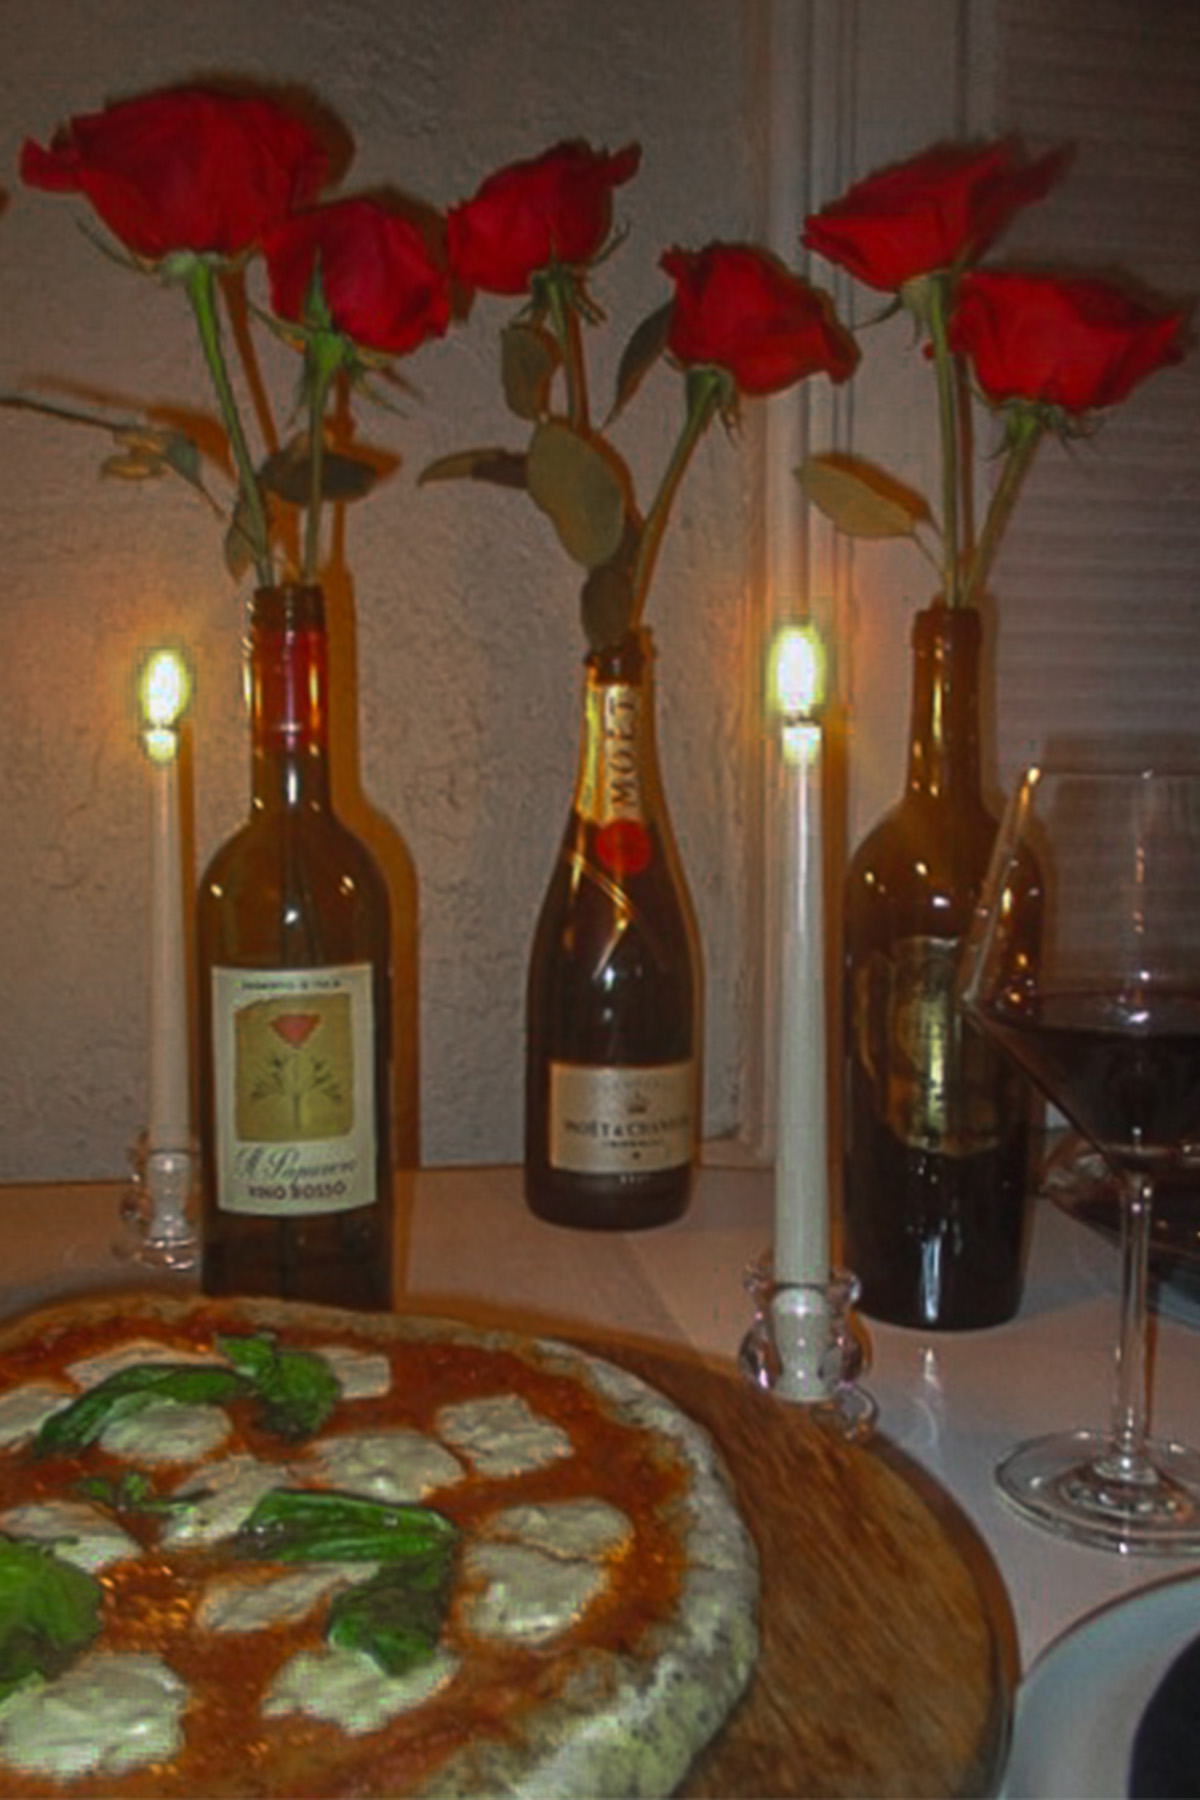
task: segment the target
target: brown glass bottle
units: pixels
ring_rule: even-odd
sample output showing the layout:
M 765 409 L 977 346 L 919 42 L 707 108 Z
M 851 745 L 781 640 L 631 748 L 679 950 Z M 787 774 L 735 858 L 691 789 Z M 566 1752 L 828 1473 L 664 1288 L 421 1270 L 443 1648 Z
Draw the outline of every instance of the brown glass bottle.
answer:
M 664 1224 L 686 1210 L 691 1188 L 698 1134 L 700 999 L 699 959 L 692 911 L 664 805 L 655 751 L 650 636 L 641 631 L 586 659 L 582 753 L 572 812 L 538 923 L 530 960 L 527 990 L 525 1192 L 532 1212 L 559 1225 L 628 1230 Z
M 200 886 L 198 908 L 201 1140 L 203 1199 L 202 1288 L 211 1295 L 261 1295 L 369 1309 L 390 1307 L 393 1293 L 393 1198 L 389 1142 L 390 1066 L 390 961 L 388 896 L 380 872 L 364 845 L 337 819 L 331 807 L 327 750 L 327 642 L 320 588 L 299 585 L 259 590 L 251 604 L 249 646 L 253 800 L 249 819 L 213 857 Z
M 901 801 L 866 837 L 852 858 L 847 877 L 844 938 L 845 1148 L 843 1197 L 847 1263 L 862 1284 L 861 1308 L 878 1320 L 925 1329 L 968 1329 L 997 1324 L 1012 1316 L 1020 1301 L 1029 1174 L 1031 1092 L 1021 1075 L 963 1016 L 955 992 L 961 948 L 990 856 L 997 822 L 982 800 L 979 741 L 979 615 L 937 604 L 918 614 L 913 631 L 914 669 L 907 787 Z M 1035 954 L 1041 905 L 1032 869 L 1021 904 Z

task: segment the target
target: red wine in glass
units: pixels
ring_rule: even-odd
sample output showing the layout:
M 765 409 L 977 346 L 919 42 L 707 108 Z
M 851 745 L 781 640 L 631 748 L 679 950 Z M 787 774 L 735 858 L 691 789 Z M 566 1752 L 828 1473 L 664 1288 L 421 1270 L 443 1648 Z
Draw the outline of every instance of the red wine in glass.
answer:
M 960 992 L 967 1015 L 1003 1049 L 1103 1156 L 1118 1178 L 1121 1220 L 1120 1305 L 1110 1425 L 1038 1438 L 1011 1451 L 995 1472 L 1000 1490 L 1022 1516 L 1075 1541 L 1142 1553 L 1194 1553 L 1200 1549 L 1200 1453 L 1150 1436 L 1146 1347 L 1147 1275 L 1151 1223 L 1160 1182 L 1196 1158 L 1200 1137 L 1200 767 L 1073 767 L 1049 762 L 1025 771 L 1008 804 L 964 954 Z M 1017 928 L 1021 871 L 1031 853 L 1042 871 L 1042 920 L 1036 947 Z
M 1200 1142 L 1200 994 L 1169 993 L 1116 998 L 1100 992 L 1041 993 L 1032 1001 L 1009 1001 L 1002 995 L 983 1009 L 991 1033 L 1107 1159 L 1128 1167 L 1156 1167 L 1177 1161 L 1188 1146 Z

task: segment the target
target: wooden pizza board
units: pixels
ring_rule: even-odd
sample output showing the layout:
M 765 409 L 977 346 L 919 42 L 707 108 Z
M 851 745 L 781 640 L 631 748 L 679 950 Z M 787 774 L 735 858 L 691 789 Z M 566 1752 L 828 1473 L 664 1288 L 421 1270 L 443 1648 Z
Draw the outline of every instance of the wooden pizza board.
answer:
M 679 1790 L 689 1800 L 782 1800 L 786 1796 L 928 1796 L 988 1794 L 998 1785 L 1007 1746 L 1015 1678 L 1015 1631 L 1001 1577 L 965 1517 L 935 1483 L 880 1437 L 850 1445 L 820 1426 L 803 1410 L 755 1389 L 724 1364 L 642 1341 L 583 1338 L 557 1321 L 462 1304 L 411 1309 L 469 1323 L 567 1339 L 649 1381 L 705 1427 L 723 1452 L 762 1564 L 761 1656 L 747 1693 Z M 145 1292 L 124 1300 L 177 1311 L 188 1300 Z M 105 1294 L 98 1307 L 121 1310 L 122 1297 Z
M 694 1766 L 680 1793 L 690 1797 L 974 1795 L 995 1791 L 1007 1748 L 1013 1685 L 1011 1613 L 998 1571 L 962 1513 L 931 1481 L 879 1438 L 853 1446 L 814 1423 L 803 1409 L 772 1399 L 722 1367 L 611 1343 L 586 1346 L 646 1378 L 707 1427 L 725 1454 L 763 1564 L 762 1653 L 750 1689 L 720 1735 Z

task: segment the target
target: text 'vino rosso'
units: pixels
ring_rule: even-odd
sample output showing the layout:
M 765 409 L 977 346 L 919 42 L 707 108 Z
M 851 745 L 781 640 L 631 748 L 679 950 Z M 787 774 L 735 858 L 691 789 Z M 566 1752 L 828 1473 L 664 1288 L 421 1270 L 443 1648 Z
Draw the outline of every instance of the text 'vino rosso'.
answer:
M 209 1293 L 265 1295 L 365 1308 L 391 1305 L 393 1190 L 389 1150 L 390 964 L 388 898 L 381 874 L 364 845 L 337 819 L 331 806 L 327 754 L 327 644 L 322 594 L 315 586 L 259 590 L 252 602 L 250 624 L 252 799 L 250 818 L 216 854 L 201 882 L 197 921 L 201 1042 L 201 1151 L 204 1204 L 202 1286 Z
M 592 1228 L 635 1229 L 664 1223 L 684 1212 L 689 1197 L 698 1134 L 699 961 L 692 913 L 662 797 L 655 748 L 649 636 L 643 631 L 587 658 L 581 759 L 572 812 L 533 940 L 527 993 L 525 1182 L 527 1202 L 537 1215 L 561 1224 Z

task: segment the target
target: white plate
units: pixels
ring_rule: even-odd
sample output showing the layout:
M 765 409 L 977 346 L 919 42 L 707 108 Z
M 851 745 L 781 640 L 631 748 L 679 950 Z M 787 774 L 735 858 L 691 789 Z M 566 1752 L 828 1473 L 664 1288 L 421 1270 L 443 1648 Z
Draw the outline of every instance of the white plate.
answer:
M 1200 1632 L 1200 1574 L 1160 1582 L 1089 1616 L 1050 1646 L 1035 1662 L 1018 1693 L 1012 1746 L 1002 1789 L 1003 1800 L 1114 1800 L 1128 1793 L 1129 1760 L 1136 1729 L 1145 1707 L 1177 1653 Z

